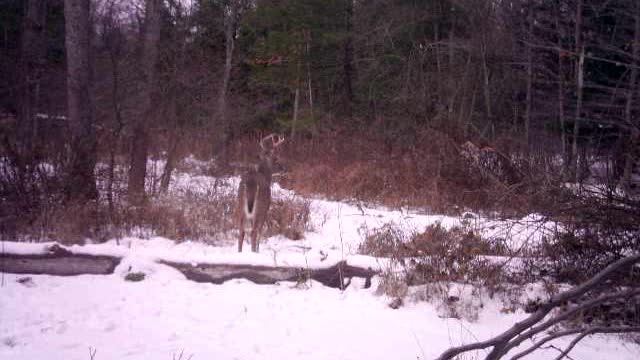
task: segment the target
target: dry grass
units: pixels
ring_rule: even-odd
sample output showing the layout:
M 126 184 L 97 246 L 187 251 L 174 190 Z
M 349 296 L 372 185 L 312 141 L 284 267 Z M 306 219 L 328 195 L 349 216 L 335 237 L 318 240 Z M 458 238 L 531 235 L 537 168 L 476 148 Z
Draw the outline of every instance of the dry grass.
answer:
M 288 161 L 289 172 L 282 184 L 302 195 L 319 195 L 336 200 L 358 200 L 393 207 L 411 206 L 425 208 L 437 213 L 457 214 L 457 209 L 466 207 L 476 211 L 508 208 L 515 195 L 505 196 L 505 186 L 487 181 L 461 154 L 458 141 L 444 133 L 430 130 L 419 131 L 405 143 L 380 130 L 369 129 L 362 133 L 352 133 L 345 131 L 326 131 L 307 137 L 299 137 L 287 142 L 283 151 Z M 251 142 L 243 139 L 240 143 L 247 144 Z M 516 205 L 522 208 L 522 202 L 518 201 Z
M 310 201 L 306 200 L 288 199 L 273 199 L 268 215 L 268 222 L 264 236 L 268 236 L 281 235 L 292 240 L 303 240 L 305 232 L 313 230 L 310 220 L 311 213 L 310 206 Z

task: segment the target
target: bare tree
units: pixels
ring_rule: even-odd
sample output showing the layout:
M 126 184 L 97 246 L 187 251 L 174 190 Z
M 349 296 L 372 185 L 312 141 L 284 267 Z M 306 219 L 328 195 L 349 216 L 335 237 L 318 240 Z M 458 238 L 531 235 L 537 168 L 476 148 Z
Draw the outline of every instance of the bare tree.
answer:
M 533 95 L 534 69 L 534 51 L 532 42 L 534 37 L 534 4 L 530 2 L 528 5 L 527 13 L 528 31 L 527 30 L 528 43 L 526 47 L 527 52 L 526 79 L 526 94 L 524 135 L 527 148 L 529 148 L 531 143 L 531 125 L 532 111 Z
M 574 123 L 573 130 L 573 139 L 571 155 L 571 168 L 572 172 L 575 177 L 575 181 L 579 183 L 580 177 L 580 161 L 578 155 L 578 144 L 580 133 L 580 122 L 582 117 L 583 107 L 584 83 L 584 74 L 585 48 L 582 37 L 583 27 L 583 0 L 578 0 L 576 7 L 575 30 L 575 51 L 579 56 L 576 65 L 576 102 Z
M 156 64 L 158 56 L 158 45 L 160 34 L 160 28 L 162 0 L 146 0 L 143 45 L 143 51 L 142 70 L 144 74 L 141 105 L 142 116 L 135 120 L 133 132 L 133 141 L 131 151 L 131 165 L 129 174 L 128 191 L 129 200 L 135 204 L 139 204 L 144 200 L 145 192 L 146 167 L 148 156 L 149 128 L 154 112 L 154 92 L 156 88 L 157 77 Z
M 564 79 L 565 75 L 564 58 L 566 54 L 562 49 L 562 43 L 560 13 L 560 1 L 556 0 L 554 3 L 554 22 L 556 29 L 557 63 L 557 107 L 560 130 L 562 153 L 565 169 L 568 165 L 566 128 L 565 109 L 565 90 Z
M 177 48 L 174 53 L 175 58 L 169 72 L 169 110 L 167 114 L 170 123 L 169 128 L 169 146 L 168 144 L 166 163 L 160 181 L 160 191 L 164 193 L 168 192 L 172 172 L 173 172 L 180 158 L 179 151 L 181 142 L 184 135 L 184 122 L 181 101 L 180 102 L 182 85 L 181 78 L 185 71 L 186 54 L 188 41 L 187 40 L 191 25 L 187 11 L 184 5 L 177 1 L 169 1 L 175 24 L 172 41 Z
M 345 3 L 345 39 L 343 47 L 344 47 L 343 69 L 344 83 L 343 82 L 344 90 L 344 111 L 346 116 L 350 118 L 353 112 L 352 105 L 354 97 L 353 82 L 355 70 L 354 65 L 353 23 L 354 13 L 354 2 L 351 0 L 347 0 Z
M 91 82 L 90 41 L 91 28 L 90 23 L 90 0 L 65 0 L 65 42 L 67 58 L 67 86 L 69 123 L 71 131 L 71 149 L 69 163 L 69 172 L 65 192 L 68 198 L 80 200 L 97 198 L 97 194 L 94 173 L 96 158 L 96 138 L 94 126 L 94 112 L 90 89 Z
M 235 37 L 236 33 L 243 0 L 229 0 L 224 9 L 224 23 L 225 45 L 225 63 L 222 82 L 218 95 L 218 117 L 222 120 L 222 124 L 226 124 L 227 97 L 233 62 L 233 58 L 235 47 Z
M 118 149 L 118 145 L 125 123 L 123 115 L 121 95 L 122 90 L 121 82 L 123 77 L 121 71 L 124 51 L 125 53 L 126 39 L 121 28 L 122 24 L 118 20 L 119 10 L 115 0 L 108 0 L 104 5 L 105 10 L 101 17 L 102 32 L 101 32 L 103 45 L 106 49 L 111 72 L 110 102 L 112 115 L 116 123 L 111 128 L 108 139 L 109 145 L 109 165 L 107 177 L 106 192 L 107 199 L 110 215 L 114 217 L 114 202 L 113 191 L 115 179 L 116 160 L 116 156 Z
M 626 92 L 626 99 L 624 117 L 624 127 L 630 129 L 628 142 L 629 142 L 628 150 L 624 156 L 624 164 L 622 177 L 620 181 L 622 188 L 629 192 L 631 185 L 631 179 L 635 158 L 635 152 L 633 151 L 640 143 L 640 125 L 637 119 L 634 119 L 632 112 L 634 104 L 637 99 L 638 85 L 637 87 L 638 68 L 640 65 L 640 2 L 635 1 L 633 8 L 633 19 L 634 27 L 632 45 L 632 49 L 630 69 L 630 74 L 628 82 L 628 88 Z
M 18 75 L 19 90 L 18 94 L 18 138 L 19 144 L 18 153 L 21 163 L 29 163 L 34 155 L 37 134 L 35 121 L 40 101 L 40 88 L 42 69 L 46 54 L 46 40 L 45 36 L 46 24 L 46 14 L 47 0 L 28 0 L 26 4 L 26 13 L 23 20 L 23 24 Z

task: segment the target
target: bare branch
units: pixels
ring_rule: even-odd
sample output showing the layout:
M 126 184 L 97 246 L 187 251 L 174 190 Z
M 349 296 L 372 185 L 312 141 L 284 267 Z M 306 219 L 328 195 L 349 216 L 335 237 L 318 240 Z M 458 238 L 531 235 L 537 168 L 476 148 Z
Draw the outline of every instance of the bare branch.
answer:
M 574 339 L 572 341 L 569 345 L 555 360 L 560 360 L 566 356 L 575 346 L 579 342 L 584 338 L 589 335 L 597 333 L 621 333 L 640 332 L 640 327 L 591 327 L 593 328 L 586 329 L 578 336 Z
M 571 343 L 568 348 L 564 350 L 562 357 L 566 356 L 573 347 L 585 336 L 597 333 L 621 333 L 640 332 L 640 327 L 629 327 L 625 326 L 623 327 L 602 327 L 578 328 L 561 331 L 550 334 L 540 340 L 527 349 L 511 357 L 511 360 L 517 360 L 533 352 L 538 349 L 543 345 L 550 341 L 558 338 L 575 334 L 580 334 L 580 336 L 576 337 Z M 560 360 L 559 356 L 556 360 Z
M 492 347 L 493 349 L 486 359 L 499 359 L 508 351 L 527 339 L 570 317 L 580 311 L 616 298 L 640 295 L 640 289 L 631 289 L 613 294 L 601 296 L 573 307 L 539 325 L 535 326 L 541 321 L 556 307 L 581 296 L 593 289 L 620 269 L 630 266 L 640 261 L 640 254 L 623 258 L 611 264 L 587 281 L 569 290 L 552 297 L 549 301 L 539 307 L 537 311 L 525 319 L 517 323 L 501 334 L 495 337 L 484 341 L 451 348 L 442 353 L 437 359 L 439 360 L 452 359 L 459 354 L 470 351 Z

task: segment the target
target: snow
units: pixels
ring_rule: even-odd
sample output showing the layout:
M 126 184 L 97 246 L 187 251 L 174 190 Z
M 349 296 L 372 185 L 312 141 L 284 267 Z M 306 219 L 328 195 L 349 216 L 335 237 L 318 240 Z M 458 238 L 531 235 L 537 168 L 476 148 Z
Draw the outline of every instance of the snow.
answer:
M 187 281 L 178 272 L 154 263 L 140 264 L 149 275 L 144 281 L 135 283 L 123 281 L 123 270 L 130 264 L 123 263 L 112 276 L 87 275 L 74 277 L 31 276 L 33 280 L 29 286 L 17 282 L 18 275 L 4 275 L 4 284 L 0 289 L 0 359 L 89 359 L 89 348 L 97 350 L 95 359 L 176 359 L 181 352 L 196 359 L 390 359 L 432 359 L 448 347 L 495 335 L 523 317 L 523 313 L 503 314 L 496 303 L 487 303 L 477 321 L 471 322 L 439 317 L 437 309 L 428 302 L 411 303 L 397 310 L 389 309 L 386 297 L 374 295 L 374 290 L 351 287 L 342 292 L 313 283 L 303 289 L 291 283 L 259 286 L 245 281 L 234 280 L 221 285 L 204 284 Z M 636 359 L 640 349 L 615 338 L 598 336 L 587 339 L 574 350 L 572 357 L 578 359 Z M 542 351 L 531 358 L 546 359 L 553 354 Z M 557 345 L 567 344 L 558 340 Z
M 295 241 L 279 236 L 261 240 L 261 253 L 237 253 L 235 235 L 215 246 L 196 241 L 175 242 L 161 237 L 140 238 L 128 237 L 101 244 L 74 245 L 68 248 L 77 253 L 111 255 L 123 258 L 112 276 L 85 275 L 72 277 L 1 274 L 0 299 L 0 359 L 92 359 L 91 352 L 96 351 L 94 359 L 179 359 L 242 359 L 433 359 L 448 347 L 485 339 L 498 334 L 527 315 L 520 309 L 505 311 L 505 299 L 484 294 L 472 297 L 470 287 L 448 283 L 444 297 L 431 296 L 429 301 L 413 301 L 408 297 L 403 307 L 393 311 L 388 305 L 392 299 L 375 293 L 379 278 L 374 278 L 372 287 L 364 290 L 362 281 L 356 281 L 343 292 L 314 282 L 300 284 L 284 282 L 274 285 L 257 285 L 244 280 L 234 280 L 218 285 L 188 281 L 175 269 L 158 263 L 159 259 L 190 263 L 223 263 L 310 267 L 328 267 L 344 259 L 350 264 L 385 270 L 389 262 L 356 253 L 365 232 L 392 223 L 407 231 L 423 231 L 427 225 L 438 223 L 445 227 L 470 226 L 485 236 L 512 238 L 510 245 L 514 249 L 540 240 L 556 225 L 535 214 L 520 220 L 486 220 L 472 213 L 460 218 L 425 214 L 418 209 L 397 210 L 316 199 L 302 199 L 310 202 L 313 231 L 305 233 L 304 240 Z M 638 359 L 640 347 L 613 336 L 591 336 L 581 342 L 571 353 L 572 358 L 584 360 L 607 358 Z M 217 180 L 207 176 L 177 173 L 171 189 L 173 193 L 189 191 L 205 195 L 213 191 L 233 193 L 239 178 Z M 2 241 L 3 253 L 42 254 L 51 243 L 21 243 Z M 455 295 L 472 316 L 451 317 L 451 311 L 441 299 Z M 301 199 L 294 193 L 274 185 L 274 197 Z M 532 355 L 528 359 L 547 359 L 558 354 L 555 350 L 543 350 Z M 542 286 L 532 285 L 523 296 L 534 298 L 543 295 Z M 132 272 L 142 272 L 147 276 L 140 282 L 124 281 L 125 276 Z M 554 342 L 557 347 L 567 346 L 569 339 L 561 339 Z M 414 288 L 412 294 L 429 292 L 428 288 Z

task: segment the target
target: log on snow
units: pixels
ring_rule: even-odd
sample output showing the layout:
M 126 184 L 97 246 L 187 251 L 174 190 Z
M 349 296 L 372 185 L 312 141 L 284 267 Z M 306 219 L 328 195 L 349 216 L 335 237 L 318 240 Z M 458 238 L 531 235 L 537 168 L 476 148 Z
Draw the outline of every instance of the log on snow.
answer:
M 0 272 L 19 274 L 40 274 L 64 276 L 69 276 L 85 274 L 112 274 L 119 263 L 121 259 L 117 257 L 99 255 L 77 254 L 70 251 L 57 245 L 54 245 L 49 248 L 47 253 L 26 255 L 22 254 L 0 253 Z
M 365 278 L 365 288 L 369 288 L 371 284 L 371 277 L 378 273 L 370 268 L 357 267 L 348 265 L 344 260 L 330 267 L 317 269 L 289 267 L 276 267 L 236 264 L 193 264 L 161 261 L 161 263 L 175 268 L 184 274 L 189 280 L 216 284 L 220 284 L 233 279 L 246 279 L 258 284 L 273 284 L 280 281 L 305 281 L 309 279 L 315 280 L 328 287 L 344 289 L 349 285 L 353 277 Z

